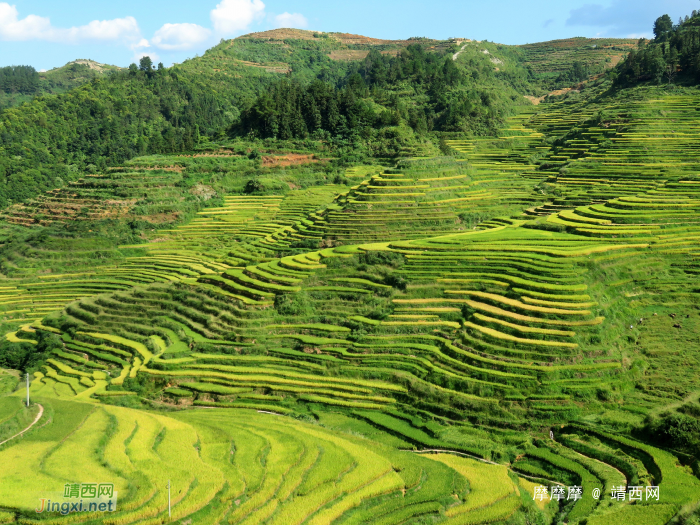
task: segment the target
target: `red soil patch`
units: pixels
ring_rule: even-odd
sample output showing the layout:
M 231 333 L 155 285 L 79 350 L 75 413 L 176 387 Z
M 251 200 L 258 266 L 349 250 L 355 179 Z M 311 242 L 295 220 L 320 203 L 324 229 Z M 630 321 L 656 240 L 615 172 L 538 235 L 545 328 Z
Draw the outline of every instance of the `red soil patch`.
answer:
M 534 105 L 538 105 L 548 96 L 559 96 L 571 91 L 578 92 L 582 88 L 582 84 L 580 84 L 574 88 L 565 88 L 552 91 L 545 96 L 537 97 L 527 95 L 523 97 L 527 99 Z
M 276 40 L 294 39 L 313 40 L 317 38 L 314 35 L 315 31 L 285 28 L 271 30 L 260 32 L 256 32 L 240 36 L 238 39 L 253 39 Z
M 329 57 L 333 60 L 338 60 L 357 61 L 362 60 L 369 54 L 369 50 L 334 50 L 329 53 Z M 401 51 L 398 49 L 393 49 L 389 50 L 385 50 L 379 52 L 382 54 L 387 55 L 396 55 Z
M 162 213 L 150 215 L 135 216 L 136 219 L 153 224 L 161 224 L 172 223 L 180 218 L 180 212 L 175 212 L 173 213 Z M 159 242 L 157 241 L 150 241 L 153 242 Z
M 287 155 L 275 156 L 262 156 L 262 166 L 268 167 L 298 165 L 310 163 L 315 163 L 329 160 L 327 159 L 317 159 L 314 155 L 306 154 L 285 154 Z
M 170 165 L 172 166 L 152 167 L 148 167 L 136 165 L 129 166 L 130 170 L 131 169 L 142 171 L 154 171 L 156 170 L 182 172 L 185 168 L 181 166 L 176 166 Z M 115 167 L 113 168 L 107 168 L 110 169 L 125 169 L 120 167 Z
M 330 35 L 345 44 L 355 44 L 378 45 L 384 45 L 388 44 L 397 43 L 398 41 L 387 40 L 368 37 L 361 35 L 352 34 L 346 33 L 337 33 Z
M 345 33 L 326 33 L 308 30 L 282 28 L 260 32 L 256 32 L 240 36 L 238 39 L 260 39 L 282 44 L 284 40 L 288 39 L 307 40 L 315 40 L 320 37 L 313 35 L 324 35 L 325 37 L 334 39 L 344 44 L 355 45 L 386 45 L 391 44 L 404 45 L 408 45 L 413 42 L 409 40 L 389 40 L 373 38 L 361 35 Z
M 333 50 L 328 56 L 333 60 L 346 60 L 350 61 L 359 60 L 363 60 L 370 52 L 366 50 Z

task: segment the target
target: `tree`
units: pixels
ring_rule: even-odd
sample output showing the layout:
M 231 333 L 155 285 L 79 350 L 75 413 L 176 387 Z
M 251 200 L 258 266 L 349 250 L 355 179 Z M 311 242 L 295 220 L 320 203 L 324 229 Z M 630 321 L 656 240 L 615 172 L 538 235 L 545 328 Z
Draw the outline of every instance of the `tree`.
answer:
M 653 31 L 655 36 L 655 40 L 660 41 L 664 41 L 668 37 L 668 33 L 672 30 L 673 26 L 672 20 L 668 14 L 664 14 L 655 21 Z
M 678 69 L 677 65 L 678 63 L 678 53 L 675 48 L 672 47 L 668 55 L 666 62 L 667 63 L 666 70 L 666 76 L 670 85 L 676 76 Z
M 648 63 L 646 67 L 656 83 L 660 84 L 662 79 L 666 73 L 666 67 L 667 65 L 660 48 L 656 46 L 648 56 Z
M 574 81 L 580 81 L 585 80 L 589 76 L 589 72 L 587 67 L 583 63 L 579 61 L 575 61 L 572 66 L 571 71 L 571 79 Z
M 151 72 L 153 68 L 153 64 L 151 59 L 150 57 L 146 55 L 141 58 L 139 64 L 139 70 L 146 72 Z

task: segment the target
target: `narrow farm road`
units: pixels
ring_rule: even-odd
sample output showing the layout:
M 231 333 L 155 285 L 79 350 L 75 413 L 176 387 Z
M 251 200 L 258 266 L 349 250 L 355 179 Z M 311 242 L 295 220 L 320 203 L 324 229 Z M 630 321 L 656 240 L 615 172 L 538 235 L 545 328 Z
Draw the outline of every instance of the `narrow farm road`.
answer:
M 39 421 L 43 415 L 44 409 L 42 405 L 38 404 L 39 408 L 39 412 L 32 423 L 23 430 L 15 435 L 0 443 L 2 445 L 21 435 L 25 433 Z
M 453 61 L 457 60 L 458 56 L 462 53 L 466 46 L 468 45 L 469 41 L 463 45 L 460 49 L 459 51 L 454 54 L 453 55 Z

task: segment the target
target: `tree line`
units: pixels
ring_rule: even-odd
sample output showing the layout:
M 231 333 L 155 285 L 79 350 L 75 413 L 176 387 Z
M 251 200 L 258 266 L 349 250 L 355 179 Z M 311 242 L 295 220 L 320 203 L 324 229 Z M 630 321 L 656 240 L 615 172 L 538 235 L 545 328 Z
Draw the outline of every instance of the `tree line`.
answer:
M 694 83 L 700 82 L 700 12 L 694 10 L 691 15 L 679 20 L 677 24 L 673 23 L 669 15 L 663 15 L 656 20 L 653 27 L 654 37 L 651 41 L 640 39 L 637 48 L 631 51 L 626 60 L 617 65 L 613 72 L 614 81 L 617 86 L 624 86 L 643 81 L 662 82 L 672 83 L 677 77 L 681 77 L 685 80 Z
M 0 68 L 0 91 L 7 93 L 14 93 L 31 94 L 36 92 L 39 88 L 40 81 L 38 72 L 31 66 L 9 66 Z
M 510 110 L 511 100 L 505 95 L 503 87 L 493 75 L 493 68 L 478 60 L 468 68 L 458 67 L 450 54 L 428 52 L 419 44 L 412 44 L 396 55 L 383 54 L 376 50 L 370 51 L 366 58 L 349 70 L 346 76 L 337 83 L 316 80 L 306 85 L 292 79 L 284 79 L 260 95 L 250 108 L 242 113 L 241 120 L 229 129 L 233 135 L 249 135 L 265 138 L 291 139 L 296 138 L 347 139 L 351 137 L 371 137 L 371 131 L 387 127 L 405 125 L 421 136 L 431 131 L 466 132 L 476 134 L 494 133 Z
M 148 69 L 115 73 L 60 95 L 40 95 L 22 106 L 5 110 L 0 115 L 0 207 L 26 199 L 90 172 L 119 164 L 135 156 L 150 153 L 170 153 L 193 149 L 200 139 L 200 130 L 221 130 L 228 122 L 226 113 L 233 103 L 190 76 L 164 69 L 156 70 Z

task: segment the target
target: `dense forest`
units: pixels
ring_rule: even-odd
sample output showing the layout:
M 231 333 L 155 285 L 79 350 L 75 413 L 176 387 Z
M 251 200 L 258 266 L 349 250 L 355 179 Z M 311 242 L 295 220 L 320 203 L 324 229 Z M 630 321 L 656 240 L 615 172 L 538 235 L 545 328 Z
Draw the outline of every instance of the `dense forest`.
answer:
M 669 15 L 663 15 L 656 20 L 653 27 L 654 37 L 651 41 L 640 40 L 637 49 L 631 51 L 626 60 L 617 65 L 614 71 L 615 82 L 619 87 L 643 81 L 652 81 L 656 83 L 671 83 L 678 77 L 688 82 L 695 83 L 700 82 L 700 12 L 694 10 L 691 15 L 679 20 L 677 24 L 673 24 Z
M 569 70 L 563 72 L 556 78 L 555 82 L 559 85 L 561 83 L 568 84 L 584 81 L 594 74 L 600 73 L 603 69 L 600 67 L 592 67 L 580 61 L 575 61 Z
M 199 129 L 219 129 L 225 126 L 230 115 L 231 102 L 220 98 L 205 85 L 167 70 L 152 71 L 149 60 L 139 69 L 111 75 L 59 96 L 38 96 L 31 103 L 4 111 L 0 119 L 0 206 L 29 198 L 41 192 L 58 186 L 82 173 L 116 165 L 134 156 L 150 152 L 173 152 L 192 148 L 199 140 Z
M 107 65 L 84 59 L 79 59 L 62 66 L 46 71 L 37 72 L 32 66 L 8 66 L 0 69 L 0 111 L 31 101 L 35 96 L 64 93 L 89 82 L 96 78 L 102 78 L 120 70 L 118 67 Z
M 458 67 L 450 54 L 426 52 L 425 47 L 419 44 L 413 44 L 394 56 L 373 50 L 336 84 L 317 80 L 306 86 L 299 82 L 284 80 L 260 95 L 251 108 L 243 113 L 240 122 L 231 129 L 234 133 L 284 139 L 314 137 L 347 139 L 354 135 L 371 139 L 375 130 L 405 124 L 418 134 L 435 131 L 465 132 L 478 134 L 495 133 L 510 110 L 512 103 L 507 87 L 497 80 L 492 67 L 476 61 L 467 68 Z
M 0 68 L 0 91 L 7 93 L 20 93 L 27 94 L 36 92 L 39 87 L 39 75 L 33 67 L 29 66 L 9 66 Z

